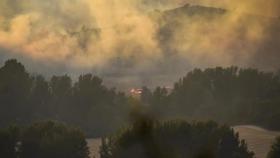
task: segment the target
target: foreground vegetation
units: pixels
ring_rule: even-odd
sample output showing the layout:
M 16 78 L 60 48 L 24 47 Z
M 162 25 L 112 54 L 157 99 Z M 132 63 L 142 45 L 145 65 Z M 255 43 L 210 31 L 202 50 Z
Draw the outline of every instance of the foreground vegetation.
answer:
M 40 120 L 55 120 L 79 127 L 86 132 L 87 136 L 94 137 L 104 136 L 127 124 L 129 119 L 129 113 L 136 103 L 140 105 L 159 119 L 175 119 L 179 118 L 185 120 L 212 120 L 230 125 L 241 124 L 253 124 L 271 129 L 280 130 L 280 73 L 263 72 L 256 69 L 240 69 L 236 67 L 223 68 L 219 67 L 202 70 L 196 69 L 190 72 L 184 77 L 174 84 L 174 88 L 170 91 L 164 88 L 157 87 L 154 91 L 144 86 L 142 94 L 138 101 L 128 96 L 124 93 L 108 88 L 103 84 L 102 79 L 91 74 L 86 74 L 79 76 L 75 82 L 68 75 L 58 76 L 53 76 L 47 79 L 40 75 L 32 74 L 28 73 L 23 65 L 15 60 L 8 60 L 0 70 L 0 127 L 6 127 L 11 124 L 27 125 Z
M 198 122 L 190 123 L 178 120 L 160 122 L 155 120 L 148 115 L 141 113 L 134 113 L 135 118 L 131 126 L 124 128 L 112 135 L 103 138 L 100 150 L 100 154 L 101 158 L 186 158 L 184 157 L 193 158 L 254 158 L 254 153 L 248 150 L 247 144 L 244 140 L 240 140 L 239 134 L 234 132 L 233 129 L 226 125 L 220 126 L 214 122 Z M 36 122 L 29 126 L 8 126 L 10 128 L 0 129 L 0 156 L 7 158 L 60 158 L 64 157 L 71 158 L 89 158 L 89 151 L 85 137 L 82 131 L 76 128 L 71 127 L 64 124 L 52 121 Z M 278 137 L 275 142 L 270 151 L 267 158 L 278 158 L 280 153 L 280 138 Z
M 272 146 L 270 151 L 268 155 L 268 158 L 279 158 L 280 156 L 280 137 L 278 137 Z
M 145 119 L 137 120 L 130 128 L 125 129 L 118 133 L 108 138 L 103 139 L 100 153 L 102 158 L 128 158 L 132 157 L 137 158 L 210 158 L 253 158 L 254 154 L 248 150 L 247 146 L 244 140 L 240 140 L 238 134 L 233 131 L 234 130 L 227 126 L 218 126 L 215 122 L 197 123 L 190 124 L 183 121 L 171 121 L 160 123 Z
M 47 121 L 49 122 L 39 122 L 27 127 L 22 127 L 20 128 L 15 126 L 0 130 L 0 156 L 6 158 L 89 158 L 89 152 L 86 140 L 84 134 L 79 129 L 73 128 L 57 122 Z

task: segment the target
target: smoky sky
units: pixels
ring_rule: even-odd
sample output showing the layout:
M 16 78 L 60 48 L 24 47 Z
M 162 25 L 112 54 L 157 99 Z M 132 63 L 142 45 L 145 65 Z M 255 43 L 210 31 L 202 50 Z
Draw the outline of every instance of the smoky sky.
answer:
M 265 70 L 275 70 L 280 68 L 279 56 L 280 28 L 280 2 L 276 0 L 226 0 L 222 1 L 212 0 L 157 0 L 151 1 L 143 0 L 9 0 L 0 0 L 0 54 L 1 62 L 9 58 L 16 58 L 23 62 L 31 72 L 49 75 L 54 74 L 69 74 L 75 76 L 82 73 L 91 72 L 105 78 L 108 84 L 122 87 L 139 86 L 169 85 L 195 67 L 203 68 L 207 67 L 224 66 L 256 67 Z

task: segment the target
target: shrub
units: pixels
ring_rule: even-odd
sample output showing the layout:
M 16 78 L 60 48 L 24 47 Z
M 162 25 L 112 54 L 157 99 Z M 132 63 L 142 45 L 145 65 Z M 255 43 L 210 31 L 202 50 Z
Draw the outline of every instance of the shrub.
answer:
M 0 129 L 0 155 L 6 158 L 16 158 L 17 156 L 17 148 L 18 150 L 17 146 L 19 135 L 19 128 L 15 126 L 12 126 L 6 129 Z
M 100 153 L 102 158 L 128 158 L 132 157 L 137 158 L 253 158 L 254 154 L 248 150 L 245 140 L 240 141 L 238 134 L 233 131 L 234 130 L 227 126 L 218 126 L 215 122 L 199 123 L 190 124 L 183 121 L 172 121 L 160 123 L 156 122 L 152 122 L 149 120 L 143 120 L 141 121 L 137 121 L 130 127 L 110 137 L 103 139 Z
M 22 136 L 20 158 L 89 158 L 89 152 L 85 138 L 84 134 L 79 130 L 75 128 L 64 126 L 66 125 L 55 122 L 50 121 L 48 122 L 44 122 L 36 123 L 24 130 Z
M 272 146 L 270 151 L 268 155 L 268 158 L 279 158 L 280 156 L 280 137 L 277 137 L 275 142 Z

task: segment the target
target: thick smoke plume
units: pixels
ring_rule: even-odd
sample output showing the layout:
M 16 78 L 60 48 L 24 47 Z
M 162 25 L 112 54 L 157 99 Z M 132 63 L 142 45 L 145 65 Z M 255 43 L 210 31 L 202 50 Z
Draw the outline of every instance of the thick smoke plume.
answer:
M 163 85 L 171 82 L 186 73 L 186 71 L 194 67 L 227 66 L 233 65 L 258 67 L 267 70 L 274 70 L 280 67 L 279 59 L 280 41 L 280 0 L 227 0 L 223 1 L 213 0 L 173 0 L 156 0 L 152 1 L 146 0 L 0 0 L 0 45 L 1 49 L 0 54 L 7 57 L 20 57 L 33 63 L 30 67 L 35 69 L 37 64 L 56 66 L 64 71 L 75 72 L 91 71 L 108 78 L 108 82 L 113 82 L 121 85 L 128 84 L 139 86 L 144 85 Z M 189 3 L 194 5 L 184 5 Z M 41 66 L 45 68 L 49 66 Z

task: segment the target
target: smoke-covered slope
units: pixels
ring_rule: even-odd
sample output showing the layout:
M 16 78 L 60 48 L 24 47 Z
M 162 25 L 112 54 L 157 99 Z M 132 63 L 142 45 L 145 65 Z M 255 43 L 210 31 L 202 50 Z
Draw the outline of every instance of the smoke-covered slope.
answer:
M 26 5 L 25 1 L 12 5 L 8 3 L 1 13 L 0 24 L 0 49 L 1 61 L 13 57 L 22 59 L 30 71 L 60 74 L 68 73 L 73 74 L 92 72 L 105 78 L 108 84 L 120 87 L 142 86 L 169 85 L 194 67 L 205 67 L 237 65 L 243 67 L 255 67 L 267 70 L 275 70 L 279 68 L 280 48 L 280 19 L 261 14 L 261 9 L 258 16 L 241 7 L 236 9 L 225 9 L 195 5 L 189 5 L 167 10 L 147 12 L 136 4 L 129 1 L 119 2 L 113 5 L 107 5 L 108 1 L 100 1 L 100 3 L 94 3 L 88 0 L 72 2 L 62 1 L 55 6 L 40 1 Z

